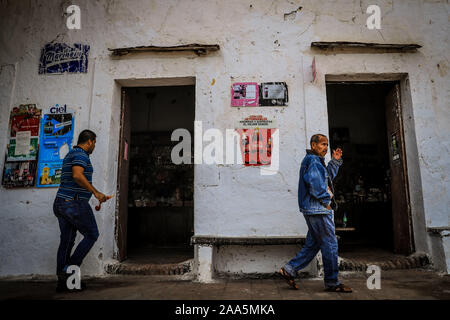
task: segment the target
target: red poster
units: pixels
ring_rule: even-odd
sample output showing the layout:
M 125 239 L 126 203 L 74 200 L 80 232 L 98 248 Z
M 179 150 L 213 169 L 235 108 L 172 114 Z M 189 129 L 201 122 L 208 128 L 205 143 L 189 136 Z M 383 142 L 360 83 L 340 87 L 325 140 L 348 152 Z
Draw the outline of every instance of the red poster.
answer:
M 235 129 L 240 135 L 240 143 L 243 162 L 245 166 L 251 166 L 270 165 L 271 161 L 272 149 L 272 134 L 276 129 L 267 129 L 258 128 L 254 129 Z
M 10 138 L 16 137 L 16 133 L 20 131 L 31 131 L 31 136 L 34 137 L 39 136 L 39 129 L 41 113 L 41 109 L 37 109 L 35 105 L 23 105 L 13 108 L 11 113 L 10 126 Z

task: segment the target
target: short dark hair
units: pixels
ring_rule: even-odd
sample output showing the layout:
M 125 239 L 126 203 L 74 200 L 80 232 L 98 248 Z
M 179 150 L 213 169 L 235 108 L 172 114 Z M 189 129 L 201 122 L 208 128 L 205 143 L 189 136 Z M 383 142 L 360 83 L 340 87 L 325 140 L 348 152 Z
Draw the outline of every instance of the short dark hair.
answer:
M 310 142 L 310 146 L 312 146 L 313 141 L 314 143 L 318 143 L 319 142 L 321 137 L 323 137 L 328 138 L 325 135 L 321 134 L 315 134 L 311 137 Z
M 78 146 L 80 144 L 86 143 L 88 140 L 92 140 L 92 141 L 96 139 L 96 135 L 93 131 L 86 129 L 81 132 L 78 137 L 78 143 L 77 141 Z

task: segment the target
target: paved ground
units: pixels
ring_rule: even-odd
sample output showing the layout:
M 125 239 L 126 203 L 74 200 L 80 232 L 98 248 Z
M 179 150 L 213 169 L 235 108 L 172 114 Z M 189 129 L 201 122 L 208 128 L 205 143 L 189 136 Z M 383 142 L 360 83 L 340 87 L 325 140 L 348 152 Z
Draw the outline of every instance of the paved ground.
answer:
M 55 292 L 55 280 L 41 277 L 15 278 L 6 278 L 0 279 L 0 300 L 21 299 L 96 299 L 100 300 L 117 299 L 151 299 L 170 300 L 174 299 L 187 300 L 228 300 L 232 299 L 247 300 L 293 300 L 348 299 L 352 300 L 395 299 L 439 299 L 450 300 L 450 276 L 441 276 L 432 271 L 424 269 L 412 269 L 408 270 L 399 270 L 381 271 L 381 290 L 367 290 L 366 281 L 368 276 L 364 273 L 341 273 L 341 281 L 355 289 L 353 293 L 348 294 L 323 292 L 323 283 L 321 279 L 300 279 L 300 290 L 291 290 L 282 279 L 267 279 L 249 280 L 217 279 L 216 283 L 204 284 L 189 280 L 190 275 L 176 276 L 141 276 L 121 275 L 87 279 L 88 289 L 82 292 L 60 294 Z

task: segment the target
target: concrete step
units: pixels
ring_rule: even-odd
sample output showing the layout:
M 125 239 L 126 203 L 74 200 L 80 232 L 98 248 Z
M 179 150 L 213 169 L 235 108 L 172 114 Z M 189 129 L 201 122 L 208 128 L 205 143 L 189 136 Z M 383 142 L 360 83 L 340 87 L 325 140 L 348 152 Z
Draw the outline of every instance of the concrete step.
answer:
M 192 269 L 192 260 L 188 260 L 180 263 L 166 264 L 156 264 L 142 263 L 144 264 L 129 263 L 125 262 L 108 264 L 105 267 L 106 273 L 110 274 L 133 275 L 181 275 L 190 272 Z
M 414 253 L 409 256 L 401 257 L 394 257 L 390 259 L 385 259 L 381 261 L 367 261 L 362 259 L 339 258 L 339 270 L 344 271 L 366 271 L 369 265 L 377 265 L 383 270 L 408 269 L 419 268 L 427 266 L 431 263 L 428 255 L 424 253 Z

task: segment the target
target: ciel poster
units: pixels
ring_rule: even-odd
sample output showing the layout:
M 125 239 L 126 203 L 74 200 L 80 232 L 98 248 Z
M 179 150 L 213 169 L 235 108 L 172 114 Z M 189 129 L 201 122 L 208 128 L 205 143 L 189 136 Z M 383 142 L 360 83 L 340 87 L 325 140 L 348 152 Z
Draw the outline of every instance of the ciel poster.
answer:
M 61 181 L 62 163 L 64 158 L 71 148 L 73 139 L 74 121 L 74 117 L 72 113 L 68 112 L 67 105 L 61 106 L 57 104 L 49 109 L 44 115 L 41 121 L 41 143 L 37 171 L 38 175 L 36 187 L 58 187 Z

